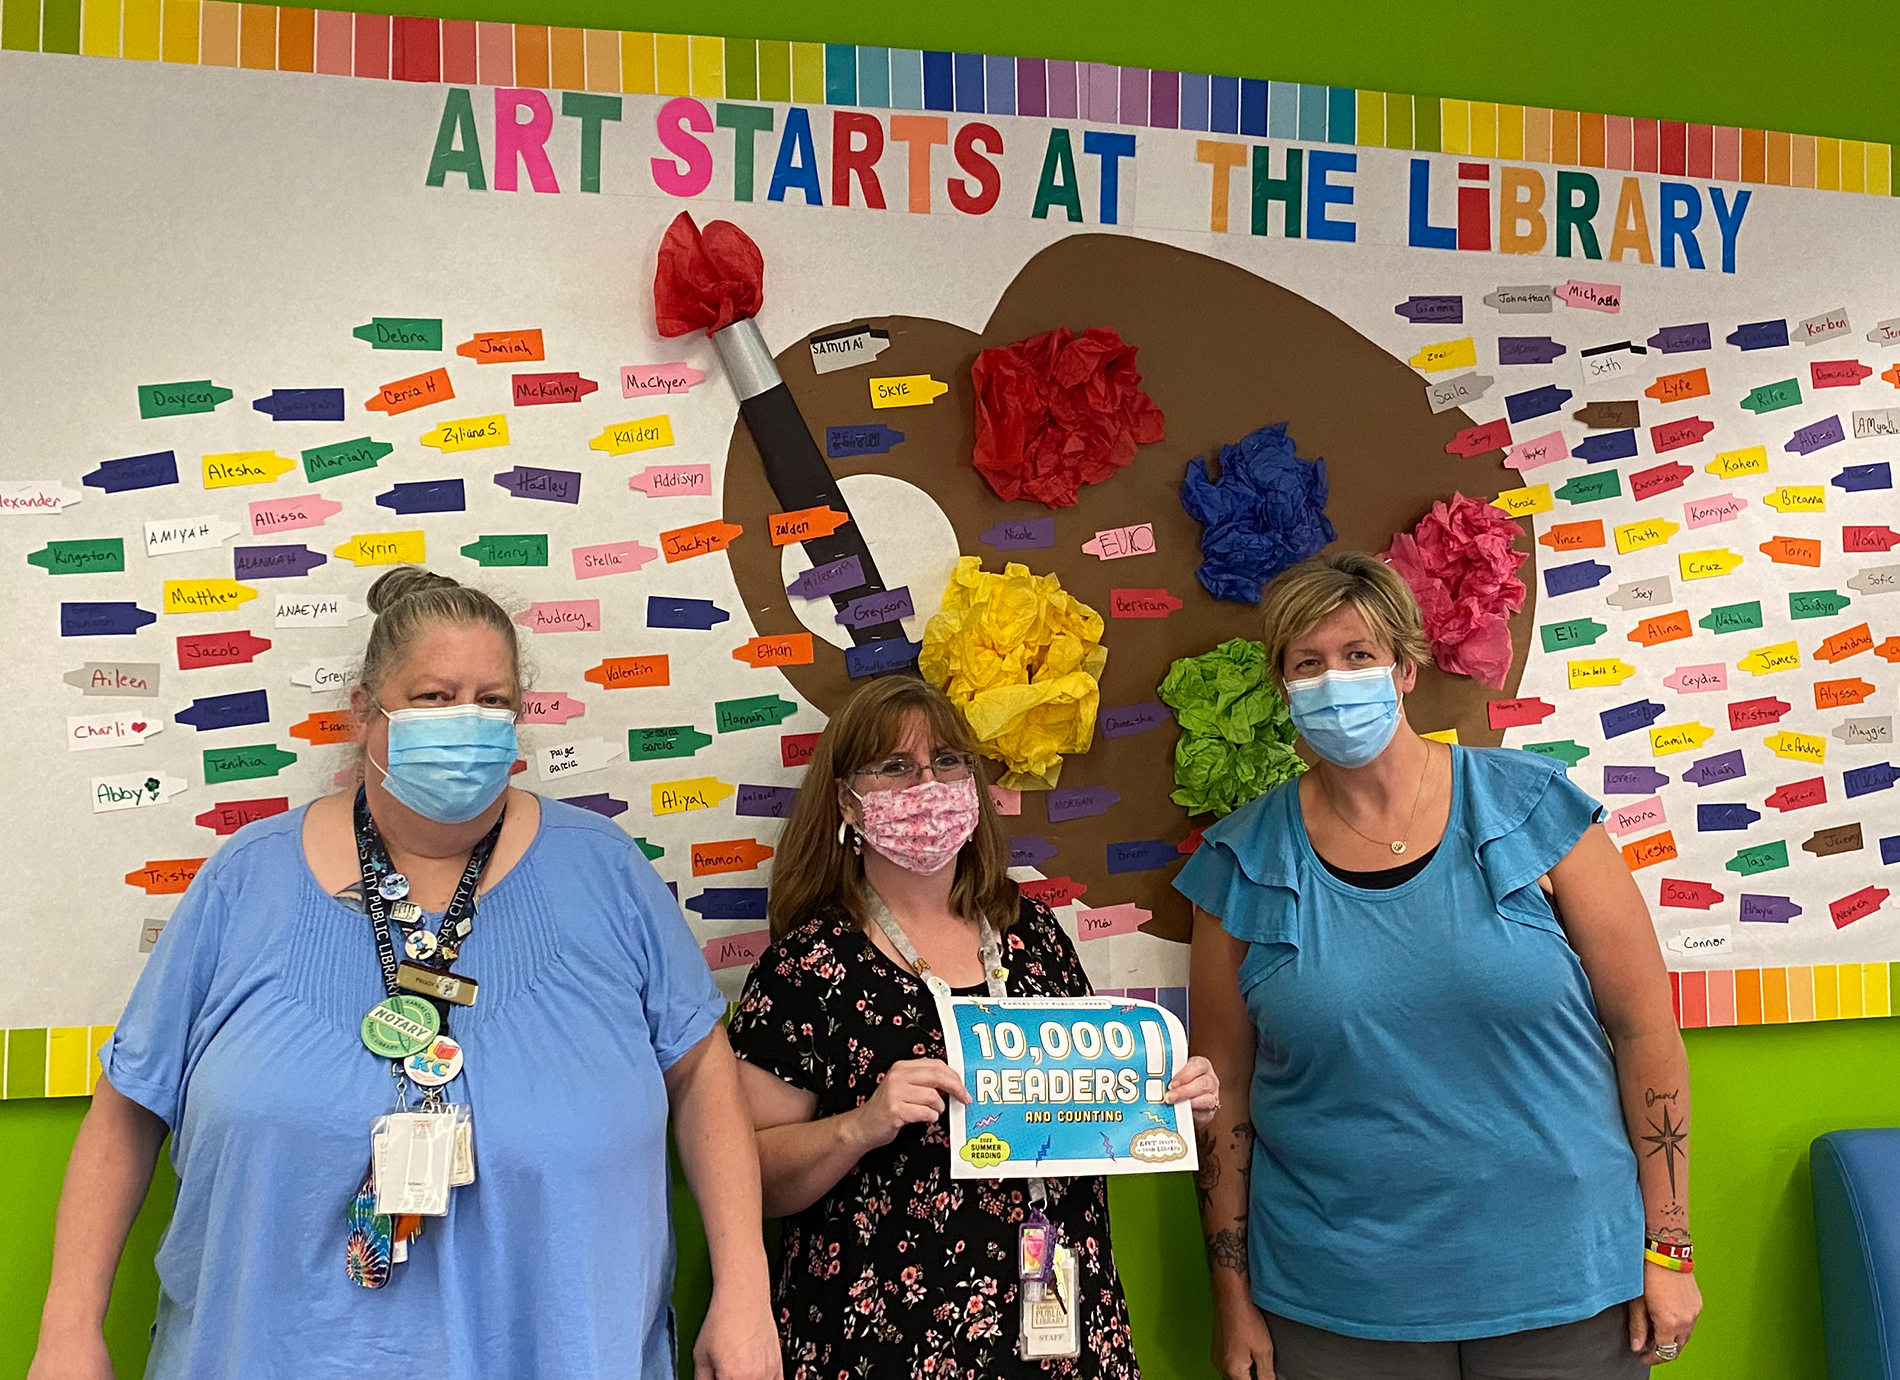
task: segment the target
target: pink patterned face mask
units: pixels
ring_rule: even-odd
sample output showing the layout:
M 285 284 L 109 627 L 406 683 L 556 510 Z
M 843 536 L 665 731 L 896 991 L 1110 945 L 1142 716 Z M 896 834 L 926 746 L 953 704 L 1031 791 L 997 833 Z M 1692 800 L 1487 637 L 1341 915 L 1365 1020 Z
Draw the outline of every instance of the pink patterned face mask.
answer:
M 932 780 L 900 790 L 871 792 L 859 796 L 862 833 L 866 842 L 878 853 L 902 867 L 922 875 L 931 875 L 953 861 L 963 845 L 973 836 L 979 819 L 979 800 L 975 778 L 951 782 Z

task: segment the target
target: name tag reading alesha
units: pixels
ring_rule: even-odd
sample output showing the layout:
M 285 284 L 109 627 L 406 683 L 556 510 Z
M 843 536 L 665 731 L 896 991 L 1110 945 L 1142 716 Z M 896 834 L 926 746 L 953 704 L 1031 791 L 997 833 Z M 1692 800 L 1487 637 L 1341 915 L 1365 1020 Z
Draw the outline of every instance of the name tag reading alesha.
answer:
M 440 971 L 410 962 L 402 962 L 397 967 L 396 985 L 401 990 L 467 1007 L 474 1005 L 479 985 L 474 979 L 453 973 Z

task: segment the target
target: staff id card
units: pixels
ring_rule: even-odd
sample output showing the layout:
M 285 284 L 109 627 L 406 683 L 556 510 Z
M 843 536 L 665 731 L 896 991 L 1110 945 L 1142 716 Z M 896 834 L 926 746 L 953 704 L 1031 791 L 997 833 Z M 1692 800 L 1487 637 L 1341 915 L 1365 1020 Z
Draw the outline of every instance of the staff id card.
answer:
M 954 1103 L 949 1108 L 953 1179 L 986 1179 L 1166 1172 L 1198 1168 L 1190 1107 L 1163 1101 L 1166 1089 L 1188 1056 L 1185 1030 L 1176 1016 L 1155 1003 L 1117 998 L 957 998 L 938 999 L 950 1064 L 972 1096 L 969 1105 Z

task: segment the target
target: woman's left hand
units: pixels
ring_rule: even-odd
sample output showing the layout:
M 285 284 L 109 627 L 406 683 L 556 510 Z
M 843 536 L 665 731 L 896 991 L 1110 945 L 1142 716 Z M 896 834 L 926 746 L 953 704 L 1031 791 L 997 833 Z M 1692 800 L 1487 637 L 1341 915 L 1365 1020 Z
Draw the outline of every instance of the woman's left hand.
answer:
M 1181 1068 L 1167 1089 L 1164 1100 L 1170 1104 L 1189 1102 L 1196 1128 L 1205 1127 L 1221 1104 L 1220 1081 L 1211 1064 L 1204 1056 L 1192 1056 Z
M 723 1289 L 716 1285 L 693 1350 L 694 1380 L 782 1380 L 781 1353 L 768 1294 Z
M 1655 1366 L 1676 1358 L 1689 1340 L 1702 1306 L 1699 1288 L 1692 1273 L 1681 1273 L 1646 1261 L 1644 1267 L 1644 1294 L 1628 1303 L 1631 1349 L 1639 1353 L 1648 1365 Z

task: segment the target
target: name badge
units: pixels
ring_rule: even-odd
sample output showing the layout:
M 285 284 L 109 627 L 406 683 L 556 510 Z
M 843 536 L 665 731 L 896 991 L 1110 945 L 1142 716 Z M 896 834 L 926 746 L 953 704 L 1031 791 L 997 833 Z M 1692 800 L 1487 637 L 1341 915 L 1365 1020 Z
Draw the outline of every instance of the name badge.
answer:
M 467 1007 L 472 1006 L 476 1001 L 478 985 L 474 979 L 450 972 L 445 972 L 403 961 L 397 968 L 396 985 L 401 990 Z

